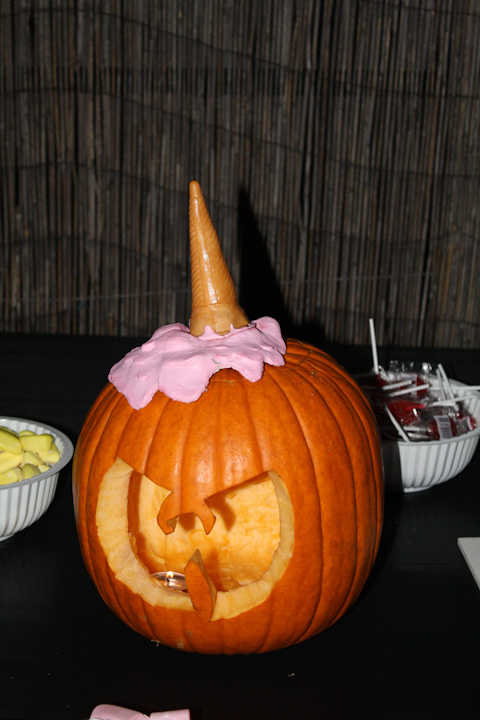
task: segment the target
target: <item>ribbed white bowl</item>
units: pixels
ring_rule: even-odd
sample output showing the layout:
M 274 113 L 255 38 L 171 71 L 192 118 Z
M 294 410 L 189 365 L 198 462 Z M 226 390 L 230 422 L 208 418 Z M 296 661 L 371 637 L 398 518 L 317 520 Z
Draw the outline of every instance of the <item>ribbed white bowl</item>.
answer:
M 456 395 L 467 394 L 474 396 L 464 401 L 468 410 L 475 418 L 478 424 L 476 429 L 460 436 L 445 440 L 434 441 L 408 442 L 401 440 L 397 442 L 383 442 L 383 455 L 386 486 L 392 489 L 402 490 L 406 492 L 414 492 L 424 490 L 449 480 L 462 472 L 471 460 L 477 448 L 480 437 L 480 393 L 470 390 L 460 382 L 450 381 L 455 390 Z
M 18 482 L 0 486 L 0 541 L 4 540 L 34 523 L 45 513 L 53 500 L 57 485 L 59 473 L 71 459 L 73 455 L 73 444 L 67 436 L 57 429 L 44 423 L 16 417 L 0 417 L 0 426 L 5 426 L 18 432 L 22 430 L 30 430 L 36 433 L 49 433 L 54 437 L 55 443 L 60 453 L 60 461 L 50 469 L 32 478 Z

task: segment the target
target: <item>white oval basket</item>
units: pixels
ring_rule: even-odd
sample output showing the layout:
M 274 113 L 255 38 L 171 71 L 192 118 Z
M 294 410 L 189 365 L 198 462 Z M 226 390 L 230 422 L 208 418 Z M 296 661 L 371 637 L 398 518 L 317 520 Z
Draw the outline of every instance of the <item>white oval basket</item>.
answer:
M 477 428 L 463 435 L 444 440 L 432 441 L 407 442 L 403 440 L 395 442 L 384 441 L 383 446 L 383 455 L 386 486 L 392 489 L 402 490 L 406 492 L 414 492 L 424 490 L 449 480 L 462 472 L 471 460 L 477 448 L 480 437 L 480 393 L 470 390 L 460 382 L 450 381 L 456 395 L 460 397 L 464 394 L 473 396 L 465 399 L 465 404 L 469 412 L 477 420 Z

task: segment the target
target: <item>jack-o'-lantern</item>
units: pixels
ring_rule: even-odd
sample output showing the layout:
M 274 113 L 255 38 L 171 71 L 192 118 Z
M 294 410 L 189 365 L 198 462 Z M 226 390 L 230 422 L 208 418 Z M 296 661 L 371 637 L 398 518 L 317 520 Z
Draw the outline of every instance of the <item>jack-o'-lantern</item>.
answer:
M 248 380 L 237 369 L 216 367 L 204 392 L 191 403 L 172 398 L 159 389 L 142 408 L 134 409 L 125 394 L 109 383 L 95 402 L 82 429 L 74 459 L 74 505 L 81 548 L 87 568 L 105 602 L 125 623 L 150 639 L 183 650 L 207 653 L 246 653 L 271 651 L 303 641 L 335 623 L 359 597 L 378 551 L 383 515 L 383 478 L 379 438 L 373 414 L 358 386 L 332 358 L 310 345 L 294 340 L 288 342 L 282 364 L 265 364 L 259 381 Z M 237 302 L 236 293 L 197 182 L 190 185 L 190 226 L 192 269 L 192 313 L 189 333 L 198 340 L 208 327 L 219 339 L 250 324 Z

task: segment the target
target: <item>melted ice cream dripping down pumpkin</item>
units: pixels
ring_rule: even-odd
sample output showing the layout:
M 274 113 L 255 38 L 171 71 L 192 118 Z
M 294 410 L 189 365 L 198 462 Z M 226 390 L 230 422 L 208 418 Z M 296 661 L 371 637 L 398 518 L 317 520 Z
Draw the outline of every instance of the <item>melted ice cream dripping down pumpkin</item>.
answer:
M 170 326 L 189 347 L 172 361 L 158 334 L 146 353 L 157 359 L 135 362 L 135 351 L 125 358 L 126 378 L 119 380 L 119 366 L 112 367 L 111 381 L 97 398 L 86 419 L 76 449 L 73 472 L 74 505 L 80 543 L 85 564 L 105 603 L 130 627 L 154 641 L 183 650 L 204 653 L 254 653 L 279 649 L 310 638 L 337 622 L 358 597 L 371 571 L 378 549 L 383 518 L 383 479 L 380 444 L 375 418 L 360 389 L 342 367 L 320 349 L 296 340 L 287 341 L 286 350 L 274 320 L 266 318 L 250 323 L 238 303 L 235 289 L 198 183 L 190 183 L 190 234 L 192 273 L 192 310 L 189 329 L 180 325 Z M 186 593 L 161 583 L 157 574 L 171 571 L 185 576 Z M 196 381 L 181 381 L 201 356 L 202 372 L 192 371 Z M 244 361 L 238 339 L 244 332 L 247 338 Z M 184 389 L 197 385 L 191 400 L 185 401 Z M 253 351 L 255 370 L 250 376 Z

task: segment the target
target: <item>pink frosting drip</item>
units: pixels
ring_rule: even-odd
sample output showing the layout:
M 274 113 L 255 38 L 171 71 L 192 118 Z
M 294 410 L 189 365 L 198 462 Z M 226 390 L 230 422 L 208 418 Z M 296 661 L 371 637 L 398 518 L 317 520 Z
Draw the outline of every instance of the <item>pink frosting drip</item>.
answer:
M 193 336 L 185 325 L 179 323 L 168 325 L 158 329 L 147 342 L 131 351 L 111 369 L 108 378 L 127 399 L 132 408 L 139 410 L 149 403 L 157 391 L 161 391 L 172 399 L 188 403 L 196 401 L 205 390 L 212 375 L 222 369 L 231 368 L 238 371 L 247 380 L 255 382 L 261 379 L 265 363 L 278 366 L 283 365 L 286 348 L 278 322 L 271 317 L 263 317 L 243 328 L 236 329 L 232 327 L 228 335 L 219 335 L 208 327 L 200 337 Z

